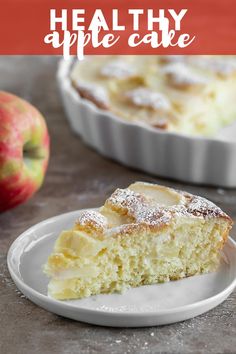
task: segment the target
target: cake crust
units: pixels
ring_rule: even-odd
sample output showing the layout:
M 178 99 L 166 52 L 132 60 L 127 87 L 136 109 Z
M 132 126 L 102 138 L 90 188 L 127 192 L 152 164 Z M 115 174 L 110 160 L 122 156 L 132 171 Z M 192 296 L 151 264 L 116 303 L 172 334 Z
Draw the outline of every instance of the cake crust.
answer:
M 143 182 L 137 182 L 132 184 L 126 189 L 116 189 L 112 195 L 106 200 L 104 206 L 98 211 L 86 211 L 81 214 L 76 223 L 77 228 L 82 226 L 88 232 L 94 231 L 96 227 L 96 232 L 101 233 L 106 237 L 106 231 L 111 235 L 114 231 L 114 234 L 120 233 L 131 234 L 134 232 L 138 232 L 144 228 L 149 231 L 154 233 L 165 226 L 170 224 L 171 220 L 177 217 L 191 217 L 208 219 L 213 218 L 223 218 L 232 223 L 232 219 L 217 206 L 208 200 L 202 197 L 193 195 L 189 193 L 161 186 Z M 112 212 L 122 218 L 123 224 L 119 225 L 119 229 L 113 227 L 111 222 L 109 226 L 109 217 Z M 161 193 L 170 199 L 172 198 L 172 205 L 167 206 L 158 203 Z M 137 190 L 149 190 L 150 194 L 155 192 L 159 194 L 155 198 L 140 194 Z

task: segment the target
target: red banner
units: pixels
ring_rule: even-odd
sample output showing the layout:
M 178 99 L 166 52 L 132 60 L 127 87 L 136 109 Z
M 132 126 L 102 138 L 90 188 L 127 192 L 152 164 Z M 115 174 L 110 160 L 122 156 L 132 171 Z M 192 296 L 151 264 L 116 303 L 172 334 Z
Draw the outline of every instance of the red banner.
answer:
M 84 50 L 86 54 L 197 54 L 236 54 L 236 0 L 130 0 L 115 0 L 111 1 L 105 0 L 68 0 L 64 1 L 58 0 L 1 0 L 0 21 L 0 54 L 61 54 L 66 53 L 75 54 L 84 52 L 81 48 L 85 45 Z M 96 34 L 96 27 L 99 22 L 101 30 Z M 51 41 L 54 35 L 54 45 L 59 47 L 54 49 Z M 111 36 L 113 36 L 113 45 Z

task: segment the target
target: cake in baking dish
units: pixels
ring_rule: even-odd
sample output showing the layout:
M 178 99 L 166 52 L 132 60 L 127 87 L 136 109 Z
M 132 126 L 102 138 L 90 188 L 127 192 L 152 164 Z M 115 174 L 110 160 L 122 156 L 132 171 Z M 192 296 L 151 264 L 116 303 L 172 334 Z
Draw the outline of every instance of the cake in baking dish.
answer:
M 92 210 L 82 211 L 72 229 L 62 232 L 56 242 L 53 251 L 44 267 L 45 273 L 51 278 L 48 287 L 49 296 L 60 300 L 81 298 L 96 294 L 106 293 L 121 292 L 128 288 L 180 279 L 186 277 L 213 271 L 217 268 L 220 256 L 220 251 L 226 241 L 233 221 L 221 209 L 211 202 L 203 198 L 184 192 L 157 185 L 140 182 L 136 182 L 125 189 L 118 189 L 106 200 L 104 205 L 98 210 Z
M 236 120 L 236 106 L 235 102 L 236 92 L 236 57 L 232 56 L 92 56 L 74 64 L 71 74 L 72 83 L 81 97 L 91 101 L 99 108 L 110 111 L 121 119 L 131 122 L 149 126 L 166 131 L 181 133 L 189 135 L 214 136 L 225 126 Z

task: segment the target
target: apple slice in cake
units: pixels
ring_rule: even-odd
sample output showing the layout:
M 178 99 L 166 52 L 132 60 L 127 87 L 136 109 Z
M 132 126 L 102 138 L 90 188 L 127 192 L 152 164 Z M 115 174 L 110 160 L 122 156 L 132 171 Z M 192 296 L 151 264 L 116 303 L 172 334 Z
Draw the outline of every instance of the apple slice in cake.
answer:
M 180 279 L 190 276 L 214 271 L 218 267 L 220 256 L 220 251 L 225 243 L 232 225 L 232 220 L 219 208 L 211 202 L 203 198 L 162 186 L 140 182 L 136 182 L 125 189 L 118 189 L 106 200 L 104 205 L 98 211 L 92 210 L 82 211 L 72 229 L 61 233 L 56 242 L 53 251 L 44 267 L 44 271 L 51 279 L 48 286 L 48 294 L 57 299 L 73 299 L 87 297 L 94 294 L 121 292 L 128 288 Z

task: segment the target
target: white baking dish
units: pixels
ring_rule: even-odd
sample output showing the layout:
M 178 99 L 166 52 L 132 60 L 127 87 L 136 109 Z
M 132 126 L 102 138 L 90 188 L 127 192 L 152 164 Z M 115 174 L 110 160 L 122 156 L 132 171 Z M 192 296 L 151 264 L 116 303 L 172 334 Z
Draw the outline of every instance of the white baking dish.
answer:
M 118 161 L 125 165 L 142 170 L 151 174 L 175 179 L 181 181 L 219 186 L 224 187 L 236 187 L 236 130 L 228 129 L 220 136 L 213 139 L 201 137 L 192 137 L 158 130 L 151 127 L 127 122 L 117 117 L 110 112 L 104 111 L 96 107 L 92 102 L 81 98 L 77 92 L 72 86 L 69 76 L 73 59 L 67 61 L 61 60 L 58 71 L 58 80 L 63 102 L 71 127 L 75 133 L 79 134 L 86 143 L 94 148 L 103 155 Z

